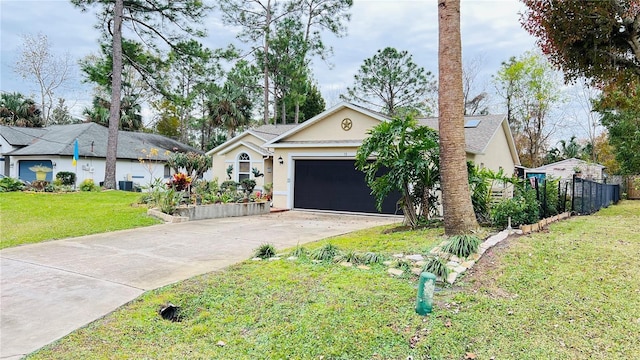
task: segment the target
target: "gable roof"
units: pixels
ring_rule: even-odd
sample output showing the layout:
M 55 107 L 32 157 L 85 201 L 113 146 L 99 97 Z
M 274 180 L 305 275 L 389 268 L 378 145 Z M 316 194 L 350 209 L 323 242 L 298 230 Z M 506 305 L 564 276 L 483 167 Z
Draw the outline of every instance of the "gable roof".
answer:
M 380 121 L 387 121 L 391 118 L 380 113 L 346 102 L 342 102 L 325 111 L 283 133 L 267 142 L 264 146 L 267 147 L 271 147 L 277 142 L 303 130 L 306 128 L 339 111 L 346 108 L 362 113 Z
M 22 133 L 16 137 L 27 136 L 31 139 L 22 147 L 6 154 L 13 156 L 22 155 L 26 156 L 45 155 L 73 156 L 74 142 L 78 138 L 79 148 L 79 156 L 84 157 L 92 157 L 105 158 L 107 149 L 108 128 L 95 123 L 81 123 L 83 124 L 55 125 L 43 128 L 39 132 L 23 131 L 27 128 L 7 127 L 2 127 L 2 134 L 4 138 L 6 128 L 10 128 L 7 133 Z M 142 149 L 158 148 L 158 160 L 167 160 L 166 152 L 190 152 L 203 153 L 197 149 L 161 135 L 138 132 L 119 131 L 118 140 L 117 159 L 137 159 L 143 155 Z
M 206 155 L 211 155 L 215 153 L 223 154 L 241 145 L 243 145 L 265 156 L 271 154 L 263 144 L 292 129 L 300 125 L 301 124 L 269 124 L 267 125 L 263 125 L 247 130 L 222 144 L 206 152 Z M 260 144 L 256 144 L 252 142 L 241 140 L 250 134 L 264 141 Z

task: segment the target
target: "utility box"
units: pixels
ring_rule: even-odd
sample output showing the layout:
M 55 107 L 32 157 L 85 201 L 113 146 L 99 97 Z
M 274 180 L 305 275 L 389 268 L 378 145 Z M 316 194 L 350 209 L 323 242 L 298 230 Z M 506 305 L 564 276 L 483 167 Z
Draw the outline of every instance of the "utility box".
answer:
M 417 294 L 416 305 L 415 311 L 420 315 L 426 315 L 432 312 L 433 306 L 433 297 L 435 289 L 436 280 L 436 276 L 434 274 L 427 272 L 422 272 L 420 275 Z

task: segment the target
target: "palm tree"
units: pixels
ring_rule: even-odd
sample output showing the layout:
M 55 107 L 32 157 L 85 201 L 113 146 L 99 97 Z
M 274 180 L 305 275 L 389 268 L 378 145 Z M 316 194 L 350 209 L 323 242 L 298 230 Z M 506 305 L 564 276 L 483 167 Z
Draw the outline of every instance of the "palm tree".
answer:
M 443 200 L 445 233 L 449 235 L 468 233 L 478 227 L 472 204 L 468 183 L 465 146 L 464 125 L 464 107 L 462 77 L 460 21 L 460 0 L 438 0 L 439 30 L 439 51 L 438 55 L 439 69 L 439 103 L 440 169 Z
M 17 92 L 5 93 L 0 94 L 0 123 L 6 125 L 24 127 L 43 127 L 43 120 L 41 116 L 41 112 L 36 105 L 34 101 Z
M 234 136 L 237 129 L 248 125 L 250 120 L 251 104 L 246 96 L 240 88 L 226 83 L 222 88 L 217 89 L 211 96 L 207 105 L 209 112 L 209 116 L 213 124 L 218 127 L 225 129 L 227 132 L 227 138 L 230 139 Z

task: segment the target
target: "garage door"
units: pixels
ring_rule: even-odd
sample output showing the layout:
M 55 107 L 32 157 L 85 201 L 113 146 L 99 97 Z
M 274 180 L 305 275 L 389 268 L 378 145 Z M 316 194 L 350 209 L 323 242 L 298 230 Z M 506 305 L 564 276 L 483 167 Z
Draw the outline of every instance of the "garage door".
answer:
M 294 174 L 294 208 L 369 213 L 378 213 L 375 204 L 375 198 L 370 194 L 371 190 L 367 186 L 362 172 L 355 169 L 354 160 L 296 160 Z M 399 193 L 394 193 L 386 198 L 382 208 L 382 213 L 389 214 L 396 214 L 396 202 L 400 199 Z

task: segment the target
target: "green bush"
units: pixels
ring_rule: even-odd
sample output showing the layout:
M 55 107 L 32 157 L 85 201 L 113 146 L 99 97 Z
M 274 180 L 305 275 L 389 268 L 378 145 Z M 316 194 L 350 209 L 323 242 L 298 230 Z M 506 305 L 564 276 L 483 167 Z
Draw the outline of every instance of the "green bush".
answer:
M 497 227 L 503 228 L 508 225 L 508 218 L 511 217 L 511 225 L 514 227 L 525 224 L 531 224 L 537 222 L 539 219 L 539 214 L 540 204 L 536 198 L 536 190 L 528 188 L 530 189 L 518 190 L 513 198 L 504 200 L 493 206 L 491 210 L 491 217 L 493 225 Z
M 334 244 L 328 243 L 323 246 L 317 249 L 313 252 L 311 257 L 315 260 L 326 261 L 331 261 L 339 254 L 340 250 Z
M 60 181 L 60 185 L 63 185 L 72 186 L 75 184 L 76 180 L 76 174 L 72 172 L 63 171 L 56 173 L 56 179 Z
M 547 179 L 544 185 L 539 189 L 544 190 L 545 194 L 546 195 L 542 195 L 542 190 L 540 195 L 545 197 L 546 206 L 543 211 L 545 217 L 552 216 L 558 214 L 562 205 L 560 205 L 558 188 L 559 180 L 551 180 Z M 541 197 L 540 201 L 542 204 L 543 200 Z
M 166 214 L 173 215 L 176 211 L 182 200 L 182 193 L 171 188 L 158 194 L 159 196 L 158 204 L 160 211 Z
M 220 186 L 220 190 L 223 191 L 229 190 L 236 191 L 239 185 L 240 184 L 236 182 L 231 180 L 229 180 L 222 182 L 222 184 Z
M 455 235 L 450 238 L 446 245 L 443 246 L 442 250 L 446 252 L 457 256 L 461 258 L 465 258 L 474 253 L 476 253 L 481 242 L 481 241 L 477 236 L 471 235 Z
M 94 191 L 99 191 L 100 188 L 94 183 L 93 179 L 85 179 L 80 185 L 79 187 L 81 191 L 89 192 Z
M 4 178 L 0 178 L 0 192 L 10 192 L 19 191 L 23 190 L 25 186 L 20 180 L 8 177 L 2 177 Z
M 259 246 L 259 247 L 254 250 L 254 257 L 262 258 L 263 259 L 267 259 L 275 256 L 276 254 L 276 250 L 273 244 L 266 243 Z
M 445 281 L 449 274 L 449 270 L 446 265 L 446 260 L 442 258 L 432 256 L 427 259 L 422 271 L 431 273 L 435 275 Z

